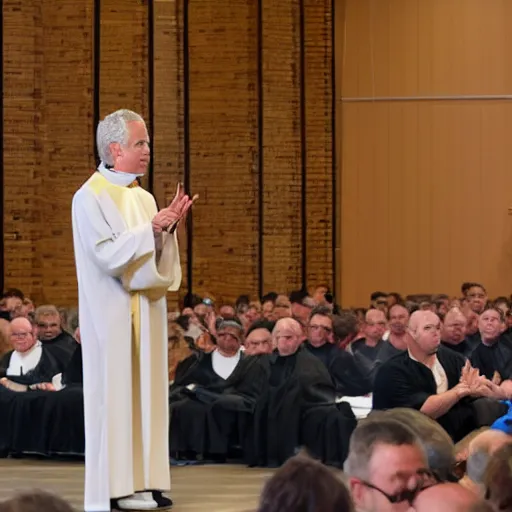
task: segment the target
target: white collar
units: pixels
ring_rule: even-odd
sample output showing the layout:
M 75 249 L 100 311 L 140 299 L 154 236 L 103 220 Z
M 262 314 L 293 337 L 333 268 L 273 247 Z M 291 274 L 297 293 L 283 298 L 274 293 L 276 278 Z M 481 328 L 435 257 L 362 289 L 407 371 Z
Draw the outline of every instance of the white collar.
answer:
M 97 168 L 101 175 L 114 185 L 123 186 L 127 186 L 136 180 L 136 178 L 145 175 L 143 174 L 133 174 L 125 172 L 119 171 L 114 170 L 116 169 L 109 169 L 105 166 L 104 162 L 100 162 L 99 166 Z

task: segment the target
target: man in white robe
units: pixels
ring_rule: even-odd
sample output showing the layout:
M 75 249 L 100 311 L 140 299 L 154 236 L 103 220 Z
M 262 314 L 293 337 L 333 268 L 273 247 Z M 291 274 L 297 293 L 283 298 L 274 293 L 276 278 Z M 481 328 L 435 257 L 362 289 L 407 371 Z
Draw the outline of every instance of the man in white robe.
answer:
M 185 218 L 193 201 L 179 189 L 170 206 L 159 211 L 152 195 L 138 186 L 137 178 L 145 174 L 150 159 L 149 138 L 143 118 L 128 110 L 120 110 L 111 114 L 98 124 L 97 145 L 101 163 L 97 170 L 74 195 L 72 206 L 72 220 L 79 295 L 79 312 L 83 357 L 83 379 L 86 446 L 85 452 L 85 512 L 107 512 L 113 507 L 123 510 L 149 510 L 172 507 L 172 501 L 161 494 L 170 489 L 170 477 L 168 439 L 168 376 L 166 291 L 178 289 L 182 280 L 176 232 L 172 232 L 178 222 Z

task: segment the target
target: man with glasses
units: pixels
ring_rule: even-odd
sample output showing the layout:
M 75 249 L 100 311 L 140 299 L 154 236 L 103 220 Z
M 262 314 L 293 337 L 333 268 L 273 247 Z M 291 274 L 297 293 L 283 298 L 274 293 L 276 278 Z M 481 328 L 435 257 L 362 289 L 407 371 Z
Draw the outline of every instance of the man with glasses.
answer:
M 396 420 L 380 418 L 374 421 L 371 417 L 360 422 L 351 437 L 348 456 L 344 466 L 355 507 L 358 512 L 395 512 L 408 511 L 420 491 L 439 483 L 439 479 L 428 469 L 427 456 L 418 437 L 407 427 Z
M 14 349 L 4 355 L 0 362 L 0 383 L 6 387 L 16 390 L 23 390 L 13 384 L 32 385 L 38 383 L 51 381 L 53 376 L 65 370 L 65 365 L 54 357 L 52 353 L 38 341 L 32 325 L 29 320 L 23 317 L 19 317 L 12 320 L 10 324 L 10 343 Z
M 333 333 L 333 314 L 328 306 L 317 306 L 312 310 L 308 324 L 308 338 L 305 344 L 307 350 L 323 362 L 335 384 L 337 392 L 345 396 L 361 396 L 371 392 L 371 367 L 356 356 L 339 348 Z

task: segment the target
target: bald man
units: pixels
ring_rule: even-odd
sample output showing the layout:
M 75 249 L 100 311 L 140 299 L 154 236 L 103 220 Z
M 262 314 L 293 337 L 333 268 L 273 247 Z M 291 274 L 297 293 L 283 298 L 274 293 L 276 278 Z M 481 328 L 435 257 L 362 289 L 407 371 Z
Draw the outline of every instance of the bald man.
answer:
M 478 427 L 491 424 L 494 420 L 506 413 L 507 407 L 497 401 L 485 402 L 473 399 L 489 396 L 498 387 L 484 377 L 480 377 L 477 370 L 472 369 L 461 355 L 442 346 L 440 342 L 440 318 L 431 311 L 416 311 L 410 318 L 408 329 L 410 335 L 407 351 L 383 364 L 377 372 L 374 388 L 373 405 L 374 409 L 389 409 L 397 407 L 409 407 L 419 410 L 439 422 L 452 438 L 456 442 Z
M 7 352 L 0 361 L 0 383 L 7 387 L 16 388 L 10 384 L 15 383 L 26 385 L 30 385 L 43 382 L 50 382 L 54 376 L 65 371 L 65 366 L 63 362 L 55 358 L 51 352 L 38 341 L 36 332 L 34 327 L 28 319 L 23 317 L 19 317 L 11 320 L 9 331 L 10 343 L 14 350 Z
M 345 403 L 336 404 L 336 390 L 326 367 L 319 359 L 303 347 L 304 336 L 301 325 L 291 317 L 278 320 L 273 330 L 273 346 L 276 347 L 272 354 L 260 356 L 268 369 L 269 390 L 261 399 L 254 418 L 254 433 L 245 451 L 248 465 L 271 466 L 279 466 L 292 456 L 298 447 L 305 446 L 311 455 L 329 464 L 341 466 L 347 453 L 349 438 L 356 425 L 356 419 L 349 405 Z
M 485 493 L 484 476 L 489 460 L 495 452 L 505 445 L 512 443 L 512 436 L 509 435 L 499 430 L 489 429 L 477 435 L 469 444 L 466 470 L 466 474 L 460 482 L 461 485 L 472 492 L 483 499 Z
M 478 497 L 474 494 L 456 483 L 444 483 L 435 485 L 421 491 L 417 496 L 413 504 L 415 512 L 470 512 L 473 506 L 479 502 Z
M 441 340 L 442 345 L 466 357 L 470 356 L 475 347 L 466 337 L 467 318 L 459 308 L 451 308 L 446 314 L 441 329 Z

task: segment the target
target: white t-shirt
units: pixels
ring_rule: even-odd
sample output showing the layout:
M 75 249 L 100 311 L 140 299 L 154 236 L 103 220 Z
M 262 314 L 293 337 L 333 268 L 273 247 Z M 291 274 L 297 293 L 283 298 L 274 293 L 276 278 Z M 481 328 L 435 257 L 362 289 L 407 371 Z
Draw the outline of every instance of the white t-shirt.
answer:
M 432 367 L 425 366 L 431 370 L 437 387 L 437 395 L 448 391 L 448 381 L 446 373 L 444 369 L 436 356 Z M 409 350 L 409 357 L 415 361 L 419 362 L 417 359 L 413 357 Z
M 212 352 L 212 364 L 214 372 L 221 377 L 226 380 L 227 380 L 234 370 L 240 360 L 241 354 L 241 349 L 235 355 L 231 357 L 227 357 L 220 354 L 217 349 Z

